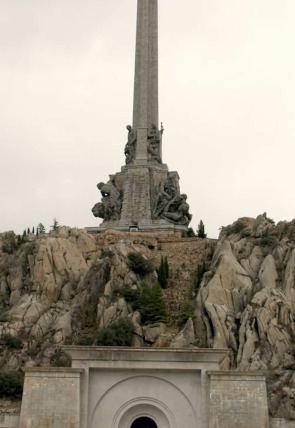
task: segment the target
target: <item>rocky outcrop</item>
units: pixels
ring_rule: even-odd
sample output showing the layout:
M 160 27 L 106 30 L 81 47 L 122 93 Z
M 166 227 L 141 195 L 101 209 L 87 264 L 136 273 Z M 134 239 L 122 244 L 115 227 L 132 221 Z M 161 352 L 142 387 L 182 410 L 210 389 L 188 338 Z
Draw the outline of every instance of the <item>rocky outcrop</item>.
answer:
M 0 366 L 8 370 L 26 366 L 58 364 L 65 360 L 60 350 L 63 344 L 94 344 L 99 331 L 109 332 L 108 328 L 121 319 L 129 319 L 133 326 L 132 346 L 171 347 L 210 347 L 230 349 L 228 367 L 241 370 L 262 370 L 269 373 L 269 392 L 270 412 L 273 417 L 295 419 L 294 396 L 294 381 L 295 355 L 294 350 L 295 326 L 295 221 L 275 224 L 264 214 L 255 218 L 241 218 L 232 225 L 222 228 L 218 241 L 206 239 L 183 239 L 171 236 L 160 239 L 154 235 L 135 234 L 109 233 L 99 238 L 82 230 L 63 227 L 47 235 L 31 236 L 26 242 L 19 242 L 12 231 L 0 235 Z M 139 253 L 153 263 L 154 268 L 158 267 L 162 257 L 168 257 L 170 274 L 167 288 L 163 292 L 169 314 L 165 322 L 142 322 L 143 316 L 136 300 L 144 288 L 142 283 L 153 284 L 158 280 L 155 269 L 143 275 L 131 269 L 127 254 L 132 252 Z M 11 340 L 21 338 L 20 342 Z
M 294 278 L 295 271 L 294 256 L 295 242 L 289 239 L 294 236 L 295 222 L 288 223 L 282 222 L 276 226 L 263 214 L 256 219 L 244 218 L 240 219 L 232 225 L 222 230 L 217 249 L 214 255 L 210 269 L 204 277 L 196 301 L 195 328 L 198 342 L 203 346 L 226 347 L 231 349 L 232 366 L 245 370 L 258 370 L 274 369 L 279 367 L 294 342 L 295 333 L 294 322 L 295 318 L 294 307 L 295 301 Z

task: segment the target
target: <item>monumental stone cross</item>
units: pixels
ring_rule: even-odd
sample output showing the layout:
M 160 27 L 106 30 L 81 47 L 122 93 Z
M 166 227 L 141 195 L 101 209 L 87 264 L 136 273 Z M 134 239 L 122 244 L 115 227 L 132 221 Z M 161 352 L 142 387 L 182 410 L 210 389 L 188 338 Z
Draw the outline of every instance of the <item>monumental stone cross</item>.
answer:
M 167 165 L 162 163 L 162 142 L 163 126 L 159 131 L 158 105 L 158 0 L 137 0 L 137 22 L 133 111 L 133 125 L 127 125 L 128 135 L 124 150 L 126 165 L 121 168 L 121 172 L 110 176 L 108 183 L 100 182 L 97 186 L 101 193 L 103 199 L 92 208 L 93 215 L 104 219 L 98 230 L 102 231 L 108 228 L 123 230 L 130 230 L 130 228 L 137 228 L 141 230 L 170 229 L 186 230 L 191 218 L 185 194 L 180 194 L 178 172 L 169 172 Z
M 137 147 L 135 160 L 139 162 L 147 162 L 147 153 L 148 129 L 155 125 L 156 133 L 158 129 L 158 4 L 158 0 L 138 0 L 137 15 L 137 30 L 136 43 L 135 66 L 134 91 L 133 116 L 133 128 L 137 134 Z

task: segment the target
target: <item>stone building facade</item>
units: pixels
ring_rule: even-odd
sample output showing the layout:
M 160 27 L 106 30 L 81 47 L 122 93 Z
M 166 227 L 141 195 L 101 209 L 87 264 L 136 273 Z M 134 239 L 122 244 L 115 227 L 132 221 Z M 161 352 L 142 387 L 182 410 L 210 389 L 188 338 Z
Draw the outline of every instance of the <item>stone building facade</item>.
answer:
M 227 355 L 227 350 L 219 349 L 123 348 L 105 347 L 82 347 L 70 346 L 63 349 L 72 357 L 72 368 L 34 368 L 26 370 L 25 383 L 19 428 L 183 428 L 249 428 L 269 428 L 269 423 L 265 379 L 262 374 L 254 373 L 229 372 L 220 370 L 220 365 Z

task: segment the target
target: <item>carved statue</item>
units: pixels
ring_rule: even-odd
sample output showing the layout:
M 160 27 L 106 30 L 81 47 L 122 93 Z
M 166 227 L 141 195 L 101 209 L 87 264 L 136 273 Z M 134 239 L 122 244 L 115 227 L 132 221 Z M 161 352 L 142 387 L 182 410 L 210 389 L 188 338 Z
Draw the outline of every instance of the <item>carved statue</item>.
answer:
M 136 142 L 137 138 L 136 131 L 134 131 L 131 125 L 127 125 L 126 128 L 128 131 L 128 140 L 125 146 L 124 152 L 125 156 L 125 163 L 127 164 L 133 161 L 134 159 L 136 147 Z
M 95 217 L 104 218 L 105 214 L 105 212 L 104 205 L 100 202 L 98 203 L 96 203 L 92 209 L 92 212 Z
M 147 146 L 148 151 L 153 159 L 160 163 L 162 163 L 160 152 L 161 137 L 164 130 L 162 127 L 160 132 L 156 125 L 152 124 L 150 128 L 148 130 L 148 136 L 147 134 L 148 141 L 148 148 Z
M 110 180 L 106 183 L 101 182 L 96 185 L 101 192 L 102 198 L 102 202 L 95 205 L 92 210 L 94 216 L 104 218 L 105 221 L 110 220 L 119 220 L 121 211 L 121 196 L 119 191 L 114 184 L 114 177 L 110 175 Z
M 174 223 L 187 226 L 191 220 L 192 216 L 189 212 L 189 205 L 186 201 L 188 197 L 184 194 L 176 195 L 167 205 L 162 215 L 162 217 Z
M 168 177 L 166 181 L 161 182 L 160 187 L 159 185 L 157 200 L 155 205 L 154 218 L 161 216 L 165 208 L 168 204 L 177 194 L 179 195 L 178 185 L 175 177 L 173 173 L 168 173 Z

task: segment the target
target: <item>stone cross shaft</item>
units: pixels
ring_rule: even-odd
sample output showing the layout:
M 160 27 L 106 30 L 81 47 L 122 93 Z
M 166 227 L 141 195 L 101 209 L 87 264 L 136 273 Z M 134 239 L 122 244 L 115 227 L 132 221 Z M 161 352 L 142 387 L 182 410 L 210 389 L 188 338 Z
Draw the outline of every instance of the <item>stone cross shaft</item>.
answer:
M 135 163 L 147 162 L 147 138 L 148 128 L 154 123 L 158 129 L 158 0 L 138 0 L 137 7 L 137 25 L 136 44 L 135 67 L 134 90 L 133 119 L 133 128 L 137 133 L 137 146 Z

